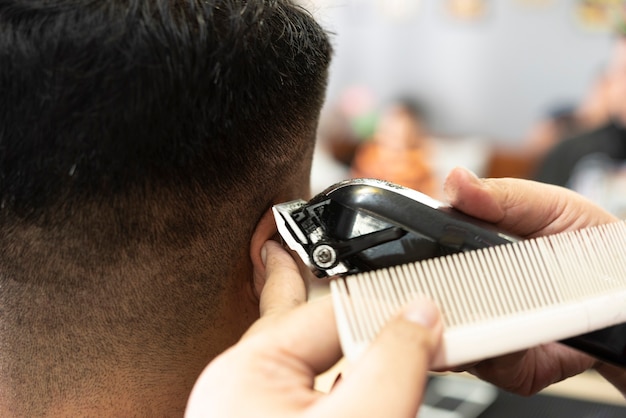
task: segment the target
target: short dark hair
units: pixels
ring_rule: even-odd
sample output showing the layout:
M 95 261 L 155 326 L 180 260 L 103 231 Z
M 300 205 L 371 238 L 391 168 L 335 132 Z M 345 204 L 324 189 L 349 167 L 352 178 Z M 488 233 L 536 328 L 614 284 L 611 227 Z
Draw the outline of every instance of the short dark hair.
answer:
M 160 349 L 169 349 L 163 341 L 177 332 L 194 332 L 190 315 L 206 317 L 220 292 L 224 291 L 233 257 L 247 254 L 248 240 L 256 221 L 271 203 L 268 197 L 290 177 L 294 162 L 311 156 L 319 111 L 323 103 L 331 48 L 327 34 L 306 11 L 286 0 L 16 0 L 0 2 L 0 318 L 18 329 L 0 342 L 0 370 L 33 372 L 21 382 L 26 386 L 37 373 L 46 373 L 36 361 L 56 361 L 65 373 L 87 378 L 82 358 L 109 352 L 116 344 L 101 338 L 115 328 L 120 345 L 141 341 Z M 198 236 L 214 235 L 214 245 L 199 244 Z M 141 322 L 152 316 L 167 318 L 162 325 Z M 46 391 L 53 392 L 64 383 L 54 381 Z M 7 357 L 13 359 L 10 370 L 3 368 Z M 185 276 L 172 285 L 171 276 Z M 130 277 L 146 277 L 133 283 Z M 92 357 L 92 368 L 100 367 Z M 91 335 L 79 334 L 89 328 Z
M 122 193 L 132 186 L 146 187 L 145 181 L 170 183 L 193 178 L 201 185 L 228 191 L 233 182 L 254 180 L 259 168 L 275 165 L 277 155 L 292 152 L 293 146 L 284 139 L 294 133 L 307 131 L 323 95 L 329 51 L 324 32 L 312 27 L 308 16 L 283 1 L 118 0 L 110 1 L 31 0 L 2 2 L 0 42 L 0 147 L 0 190 L 3 206 L 23 216 L 39 216 L 41 211 L 61 201 Z M 253 139 L 260 136 L 267 138 L 264 142 Z

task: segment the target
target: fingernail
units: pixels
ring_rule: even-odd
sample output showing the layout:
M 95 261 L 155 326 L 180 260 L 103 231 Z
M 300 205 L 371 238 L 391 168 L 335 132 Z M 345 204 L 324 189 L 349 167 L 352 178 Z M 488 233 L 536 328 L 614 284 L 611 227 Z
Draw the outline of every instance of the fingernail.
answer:
M 332 388 L 334 389 L 340 382 L 342 379 L 342 375 L 340 372 L 336 377 L 331 387 Z
M 266 265 L 267 257 L 267 243 L 268 242 L 264 243 L 261 249 L 261 259 L 264 266 Z
M 429 328 L 433 327 L 439 320 L 440 315 L 439 310 L 435 303 L 429 299 L 425 298 L 420 298 L 408 304 L 403 313 L 405 319 Z
M 479 183 L 480 181 L 479 177 L 472 171 L 464 167 L 460 167 L 458 168 L 465 172 L 468 179 L 474 183 Z

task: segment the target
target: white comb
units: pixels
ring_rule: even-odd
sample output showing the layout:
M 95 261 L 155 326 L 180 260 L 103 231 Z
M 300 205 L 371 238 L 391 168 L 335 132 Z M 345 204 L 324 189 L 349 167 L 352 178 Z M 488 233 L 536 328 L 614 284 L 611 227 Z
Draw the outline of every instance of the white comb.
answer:
M 441 348 L 434 361 L 433 369 L 452 367 L 583 334 L 626 322 L 626 222 L 610 224 L 536 238 L 422 261 L 333 279 L 330 286 L 342 348 L 348 360 L 356 358 L 375 337 L 381 328 L 403 305 L 421 295 L 428 297 L 436 302 L 443 314 L 444 332 Z

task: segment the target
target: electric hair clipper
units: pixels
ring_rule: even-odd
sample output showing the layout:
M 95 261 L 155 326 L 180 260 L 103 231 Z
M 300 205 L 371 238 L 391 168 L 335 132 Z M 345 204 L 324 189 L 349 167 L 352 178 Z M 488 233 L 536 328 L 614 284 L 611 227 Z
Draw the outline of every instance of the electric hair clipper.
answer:
M 308 202 L 298 200 L 276 205 L 273 209 L 279 233 L 289 247 L 296 252 L 318 277 L 353 274 L 484 247 L 515 242 L 517 238 L 496 230 L 492 226 L 462 214 L 449 206 L 419 192 L 384 181 L 372 179 L 354 179 L 344 181 L 331 186 Z
M 349 275 L 456 253 L 516 242 L 521 239 L 498 230 L 494 226 L 468 216 L 447 205 L 419 192 L 384 181 L 372 179 L 351 179 L 333 185 L 309 201 L 297 200 L 275 205 L 273 211 L 279 233 L 285 242 L 319 278 Z M 626 323 L 561 341 L 602 360 L 626 367 Z

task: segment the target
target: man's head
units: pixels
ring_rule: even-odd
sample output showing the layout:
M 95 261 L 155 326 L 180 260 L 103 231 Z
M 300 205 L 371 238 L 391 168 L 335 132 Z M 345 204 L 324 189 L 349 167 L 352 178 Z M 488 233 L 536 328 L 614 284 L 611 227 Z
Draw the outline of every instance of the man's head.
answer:
M 26 2 L 15 0 L 0 3 L 0 411 L 37 415 L 48 409 L 62 411 L 77 400 L 110 401 L 119 411 L 161 415 L 166 408 L 180 409 L 195 377 L 209 358 L 232 342 L 257 315 L 251 280 L 250 241 L 257 245 L 273 233 L 265 214 L 271 204 L 306 193 L 318 114 L 322 104 L 331 49 L 325 33 L 309 15 L 286 0 L 34 0 Z M 178 391 L 182 395 L 181 404 L 173 405 L 167 397 Z M 153 405 L 153 412 L 136 406 L 138 397 Z M 144 394 L 132 393 L 140 386 Z M 110 395 L 116 385 L 120 393 Z

